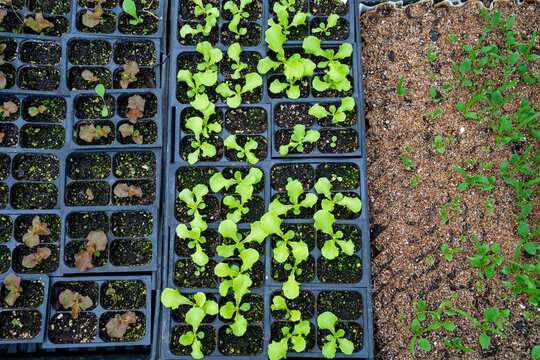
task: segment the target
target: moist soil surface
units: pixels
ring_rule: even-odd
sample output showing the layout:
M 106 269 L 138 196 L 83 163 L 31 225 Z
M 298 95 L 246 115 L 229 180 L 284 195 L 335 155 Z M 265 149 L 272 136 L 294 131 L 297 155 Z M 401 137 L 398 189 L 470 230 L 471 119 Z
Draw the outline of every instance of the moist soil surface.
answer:
M 118 266 L 139 266 L 148 265 L 152 260 L 153 255 L 152 252 L 152 242 L 146 239 L 117 239 L 112 242 L 110 249 L 110 260 L 113 265 Z
M 477 319 L 483 319 L 484 311 L 489 308 L 510 309 L 509 324 L 502 330 L 508 339 L 493 335 L 489 348 L 482 350 L 478 342 L 480 330 L 469 321 L 457 318 L 454 322 L 457 327 L 452 333 L 442 331 L 430 332 L 427 336 L 433 348 L 428 354 L 417 347 L 417 356 L 432 359 L 529 359 L 532 347 L 539 344 L 537 320 L 524 318 L 521 314 L 525 311 L 539 314 L 523 294 L 513 297 L 501 280 L 515 281 L 515 276 L 504 276 L 499 273 L 493 278 L 479 279 L 477 268 L 470 267 L 469 258 L 477 254 L 472 234 L 477 234 L 480 244 L 500 244 L 502 257 L 512 259 L 518 239 L 516 221 L 512 215 L 519 213 L 514 188 L 499 177 L 499 167 L 502 160 L 516 153 L 522 154 L 528 146 L 534 145 L 532 153 L 538 150 L 538 142 L 529 137 L 525 143 L 516 142 L 496 147 L 496 134 L 489 121 L 479 124 L 457 112 L 456 102 L 469 100 L 473 92 L 456 84 L 450 91 L 441 91 L 443 83 L 457 80 L 452 67 L 452 60 L 460 64 L 467 55 L 461 44 L 476 45 L 486 24 L 480 13 L 480 3 L 471 0 L 460 7 L 432 7 L 429 3 L 411 5 L 404 10 L 393 10 L 386 6 L 362 15 L 360 19 L 362 40 L 367 132 L 367 150 L 371 235 L 373 314 L 375 345 L 375 357 L 379 359 L 414 359 L 408 347 L 414 333 L 409 329 L 415 316 L 412 306 L 414 301 L 425 300 L 428 310 L 435 310 L 440 303 L 457 293 L 456 306 Z M 540 6 L 536 3 L 524 3 L 521 7 L 508 3 L 496 2 L 493 7 L 502 10 L 504 16 L 515 14 L 514 31 L 522 42 L 529 42 L 533 30 L 540 27 Z M 497 177 L 495 189 L 483 191 L 479 188 L 459 192 L 457 186 L 465 180 L 451 165 L 462 167 L 470 174 Z M 540 97 L 537 83 L 528 85 L 521 81 L 513 90 L 537 105 Z M 445 347 L 443 337 L 462 337 L 462 344 L 476 351 L 471 354 Z M 450 211 L 446 223 L 441 220 L 440 212 L 444 204 L 453 201 L 459 193 L 459 211 Z M 444 154 L 438 153 L 432 144 L 436 135 L 457 139 L 448 143 Z M 453 261 L 446 261 L 440 249 L 445 242 L 451 249 L 460 248 L 464 250 L 453 254 Z M 434 105 L 430 98 L 429 86 L 434 87 L 447 98 Z M 514 114 L 519 108 L 519 101 L 510 101 L 503 108 L 504 114 Z M 531 211 L 530 225 L 538 224 L 540 212 L 536 204 Z M 397 85 L 404 74 L 405 97 L 396 96 Z M 439 106 L 444 112 L 434 120 L 421 114 L 432 113 Z M 406 169 L 399 155 L 407 156 L 416 166 Z M 437 56 L 433 62 L 425 62 L 429 45 Z M 498 29 L 498 47 L 504 49 L 506 38 Z M 488 216 L 485 202 L 493 198 L 494 212 Z M 538 74 L 539 68 L 538 61 L 528 63 L 532 73 Z M 497 80 L 502 77 L 498 66 L 495 71 L 487 70 Z M 521 263 L 532 263 L 521 254 L 517 260 Z M 489 169 L 483 169 L 479 164 L 487 164 L 491 161 L 495 164 Z M 422 178 L 415 187 L 411 185 L 410 178 Z M 450 43 L 449 30 L 460 40 Z M 530 53 L 539 54 L 538 41 Z M 489 35 L 484 45 L 492 44 L 493 38 Z M 537 192 L 530 200 L 539 202 Z
M 42 318 L 43 314 L 35 310 L 15 310 L 11 311 L 0 312 L 0 339 L 18 340 L 35 338 L 41 333 Z
M 48 332 L 49 339 L 54 343 L 66 344 L 73 343 L 88 343 L 94 341 L 97 335 L 98 321 L 96 314 L 89 312 L 81 312 L 76 319 L 72 319 L 70 313 L 66 312 L 64 313 L 56 313 L 50 320 Z
M 279 296 L 283 297 L 286 303 L 289 310 L 299 310 L 301 314 L 301 319 L 306 320 L 310 319 L 314 316 L 315 312 L 315 297 L 313 293 L 309 291 L 301 290 L 300 289 L 298 298 L 293 299 L 289 299 L 284 296 L 283 291 L 275 291 L 271 294 L 270 301 L 272 304 L 274 297 Z M 286 310 L 271 310 L 270 313 L 271 317 L 277 320 L 286 320 L 285 316 L 286 314 Z
M 119 310 L 140 309 L 146 305 L 146 297 L 147 291 L 145 283 L 139 280 L 120 280 L 116 281 L 106 281 L 101 285 L 100 294 L 100 303 L 103 308 L 109 310 Z M 110 294 L 106 295 L 108 291 Z
M 244 335 L 240 337 L 235 336 L 230 329 L 229 326 L 222 326 L 218 332 L 218 348 L 221 353 L 225 355 L 243 355 L 254 356 L 260 354 L 263 350 L 263 342 L 264 334 L 263 330 L 260 326 L 252 325 L 248 325 L 247 329 Z

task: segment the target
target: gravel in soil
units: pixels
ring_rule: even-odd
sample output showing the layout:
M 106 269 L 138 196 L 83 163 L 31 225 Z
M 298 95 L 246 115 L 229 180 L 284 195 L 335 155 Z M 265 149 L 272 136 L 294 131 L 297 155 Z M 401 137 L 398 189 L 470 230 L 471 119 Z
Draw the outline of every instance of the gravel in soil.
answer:
M 8 311 L 0 312 L 0 339 L 13 340 L 19 340 L 36 338 L 41 332 L 42 315 L 39 311 L 33 310 L 15 310 L 13 311 Z
M 287 103 L 283 102 L 277 104 L 274 109 L 274 122 L 277 126 L 285 128 L 293 128 L 295 125 L 300 124 L 310 127 L 315 123 L 316 119 L 314 116 L 308 114 L 311 104 L 307 103 Z
M 72 319 L 70 313 L 58 313 L 53 315 L 49 322 L 49 326 L 48 335 L 51 342 L 59 344 L 82 343 L 88 343 L 93 341 L 97 338 L 98 322 L 96 314 L 88 312 L 81 312 L 76 319 Z

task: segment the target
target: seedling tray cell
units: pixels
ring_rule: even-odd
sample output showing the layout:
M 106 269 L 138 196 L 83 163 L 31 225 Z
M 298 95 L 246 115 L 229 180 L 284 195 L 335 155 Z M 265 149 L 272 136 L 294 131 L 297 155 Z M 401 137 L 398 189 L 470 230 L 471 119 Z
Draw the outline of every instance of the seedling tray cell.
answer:
M 29 27 L 23 24 L 23 20 L 31 16 L 35 18 L 36 13 L 42 13 L 45 19 L 51 21 L 55 27 L 44 29 L 39 36 L 40 40 L 44 36 L 50 36 L 59 37 L 68 32 L 72 29 L 71 24 L 71 17 L 73 0 L 67 0 L 67 4 L 65 4 L 66 0 L 59 2 L 52 2 L 44 4 L 42 2 L 43 7 L 38 6 L 38 1 L 34 7 L 32 2 L 25 3 L 25 1 L 13 1 L 11 6 L 11 2 L 0 5 L 0 8 L 7 11 L 6 19 L 2 30 L 1 35 L 16 36 L 23 33 L 26 38 L 37 38 L 38 34 Z

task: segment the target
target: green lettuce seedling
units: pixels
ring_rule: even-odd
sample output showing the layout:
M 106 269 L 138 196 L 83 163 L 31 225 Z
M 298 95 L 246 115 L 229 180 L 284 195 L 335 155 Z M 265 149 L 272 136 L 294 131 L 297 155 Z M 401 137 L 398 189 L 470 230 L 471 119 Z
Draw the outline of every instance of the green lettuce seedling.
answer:
M 210 117 L 216 113 L 214 103 L 210 102 L 206 94 L 201 94 L 203 95 L 198 96 L 196 101 L 192 101 L 191 104 L 196 110 L 203 114 L 203 118 L 195 116 L 197 119 L 191 120 L 191 118 L 186 121 L 187 122 L 194 121 L 202 123 L 202 127 L 201 134 L 204 138 L 209 138 L 209 133 L 217 133 L 221 132 L 222 128 L 218 122 L 210 123 Z M 196 125 L 191 127 L 197 127 Z
M 194 187 L 192 191 L 186 188 L 181 191 L 179 195 L 180 200 L 185 203 L 188 209 L 187 213 L 189 216 L 193 216 L 194 219 L 190 222 L 192 229 L 198 228 L 202 231 L 207 230 L 207 224 L 203 219 L 206 215 L 200 214 L 199 210 L 202 210 L 206 208 L 206 204 L 204 202 L 204 196 L 208 194 L 209 190 L 204 184 L 199 184 Z
M 286 186 L 289 204 L 285 204 L 279 201 L 278 199 L 274 199 L 269 206 L 269 211 L 273 213 L 278 216 L 286 215 L 291 209 L 294 215 L 299 215 L 302 207 L 307 208 L 312 208 L 317 201 L 317 196 L 312 193 L 305 193 L 305 199 L 299 202 L 300 197 L 304 192 L 302 185 L 299 180 L 290 180 Z
M 137 25 L 142 23 L 143 22 L 143 18 L 138 16 L 136 6 L 133 0 L 124 0 L 122 6 L 123 10 L 132 17 L 134 18 L 128 21 L 132 25 Z
M 249 286 L 251 286 L 251 280 L 246 272 L 252 268 L 255 263 L 256 263 L 260 256 L 259 252 L 253 249 L 246 249 L 238 255 L 242 261 L 241 267 L 238 267 L 238 265 L 232 265 L 223 262 L 216 265 L 214 271 L 216 275 L 222 278 L 220 283 L 219 290 L 221 296 L 226 296 L 229 289 L 233 287 L 234 280 L 239 277 L 247 277 L 250 283 Z
M 355 213 L 359 213 L 362 207 L 362 203 L 359 198 L 346 196 L 339 192 L 337 193 L 331 193 L 332 186 L 330 182 L 327 178 L 323 177 L 318 180 L 315 185 L 315 188 L 318 193 L 323 195 L 326 197 L 322 201 L 322 209 L 332 212 L 335 205 L 343 206 Z
M 233 196 L 226 196 L 223 200 L 223 204 L 230 208 L 235 210 L 231 213 L 228 213 L 226 217 L 236 223 L 240 222 L 243 216 L 249 212 L 249 208 L 245 206 L 247 204 L 241 200 Z
M 244 312 L 249 311 L 252 306 L 248 303 L 242 303 L 243 296 L 250 293 L 249 288 L 252 283 L 251 279 L 246 275 L 240 275 L 233 280 L 232 288 L 234 293 L 234 297 L 235 303 L 229 301 L 220 308 L 220 315 L 226 319 L 232 319 L 234 316 L 234 323 L 229 326 L 235 336 L 240 336 L 244 335 L 247 329 L 247 320 L 240 312 L 240 310 Z
M 330 29 L 336 26 L 339 19 L 339 15 L 335 14 L 331 14 L 327 19 L 327 23 L 322 22 L 320 23 L 318 28 L 311 29 L 312 33 L 324 33 L 326 36 L 330 36 Z
M 339 254 L 340 250 L 347 255 L 353 255 L 354 251 L 354 243 L 350 240 L 342 240 L 344 233 L 341 231 L 334 232 L 332 224 L 337 220 L 328 210 L 321 209 L 316 212 L 314 216 L 315 222 L 314 227 L 318 230 L 330 236 L 331 238 L 325 242 L 321 251 L 323 256 L 328 259 L 335 259 Z
M 238 79 L 241 77 L 242 71 L 246 69 L 248 66 L 247 64 L 240 61 L 240 55 L 242 51 L 239 43 L 234 43 L 228 48 L 227 53 L 228 57 L 234 62 L 231 66 L 232 69 L 235 70 L 233 74 L 231 76 L 232 79 Z
M 282 0 L 275 3 L 273 9 L 277 16 L 278 21 L 277 23 L 271 18 L 268 22 L 268 26 L 275 26 L 279 27 L 281 32 L 285 35 L 289 35 L 291 28 L 300 26 L 306 24 L 306 18 L 311 15 L 300 11 L 296 13 L 293 18 L 289 23 L 290 13 L 289 15 L 289 9 L 291 13 L 295 11 L 294 7 L 291 6 L 295 4 L 295 1 Z
M 205 6 L 202 0 L 189 0 L 195 3 L 194 14 L 197 16 L 205 15 L 204 25 L 199 23 L 194 29 L 188 24 L 184 25 L 180 30 L 180 34 L 181 38 L 185 38 L 188 34 L 194 36 L 201 33 L 205 36 L 209 35 L 213 27 L 217 25 L 217 20 L 219 17 L 219 9 L 213 6 L 210 2 Z
M 71 315 L 73 319 L 77 319 L 80 312 L 88 309 L 92 307 L 93 303 L 92 299 L 88 296 L 84 296 L 78 293 L 79 292 L 74 292 L 68 289 L 64 289 L 59 295 L 58 300 L 64 309 L 71 309 Z
M 319 140 L 320 136 L 319 131 L 310 129 L 306 132 L 305 124 L 298 124 L 294 126 L 293 134 L 291 136 L 291 141 L 286 145 L 281 145 L 278 152 L 282 155 L 286 155 L 290 152 L 288 151 L 296 149 L 298 152 L 302 153 L 304 149 L 304 143 L 313 143 Z
M 244 203 L 251 199 L 254 189 L 254 185 L 260 182 L 263 176 L 263 172 L 258 168 L 252 167 L 247 175 L 243 179 L 240 171 L 236 171 L 233 178 L 229 179 L 225 178 L 221 173 L 217 173 L 212 176 L 209 181 L 211 190 L 216 193 L 224 189 L 228 189 L 235 184 L 235 192 L 242 197 L 241 199 Z
M 24 24 L 30 28 L 35 32 L 38 34 L 42 34 L 42 31 L 46 29 L 47 28 L 53 28 L 54 24 L 44 18 L 42 13 L 37 13 L 34 18 L 30 16 L 25 19 L 24 20 Z
M 208 86 L 213 86 L 217 81 L 217 73 L 210 75 L 207 72 L 209 71 L 202 72 L 198 72 L 193 74 L 186 70 L 180 70 L 178 73 L 177 78 L 179 82 L 185 82 L 189 88 L 187 95 L 190 100 L 191 98 L 190 104 L 195 107 L 197 103 L 206 103 L 204 98 L 207 85 Z M 206 101 L 208 98 L 206 95 Z
M 206 243 L 206 237 L 201 235 L 202 229 L 195 227 L 189 230 L 185 224 L 179 224 L 176 229 L 176 233 L 179 238 L 184 239 L 189 239 L 188 246 L 191 249 L 195 248 L 195 252 L 191 256 L 194 263 L 200 266 L 204 266 L 208 263 L 209 259 L 201 245 Z
M 354 350 L 354 344 L 349 340 L 344 337 L 345 332 L 342 328 L 336 331 L 335 326 L 338 319 L 333 313 L 327 311 L 319 315 L 317 319 L 318 328 L 328 330 L 331 332 L 323 340 L 322 354 L 327 358 L 331 359 L 335 357 L 335 354 L 338 349 L 346 355 L 351 355 Z
M 258 148 L 258 143 L 253 139 L 249 140 L 242 148 L 236 141 L 236 135 L 230 135 L 224 140 L 224 145 L 228 150 L 232 149 L 237 151 L 237 157 L 241 159 L 246 159 L 249 163 L 254 164 L 258 163 L 259 159 L 251 152 Z
M 228 219 L 221 222 L 218 230 L 223 239 L 231 239 L 234 243 L 230 245 L 223 243 L 216 248 L 218 255 L 226 258 L 234 256 L 234 251 L 237 250 L 240 254 L 246 249 L 245 245 L 254 242 L 262 243 L 267 234 L 261 231 L 260 223 L 256 222 L 251 224 L 252 232 L 244 237 L 238 231 L 236 223 L 232 220 Z
M 327 109 L 319 104 L 314 104 L 309 110 L 309 115 L 315 116 L 319 120 L 320 120 L 326 117 L 331 117 L 332 124 L 338 124 L 346 120 L 346 112 L 351 112 L 355 107 L 355 100 L 351 97 L 346 97 L 341 100 L 341 105 L 337 109 L 335 105 L 330 105 Z
M 205 41 L 197 44 L 196 51 L 203 55 L 203 62 L 197 65 L 197 69 L 199 72 L 202 83 L 208 86 L 214 85 L 217 81 L 218 64 L 222 59 L 223 55 L 221 50 L 212 47 L 212 45 L 207 41 Z
M 238 39 L 241 35 L 245 35 L 247 32 L 247 28 L 243 28 L 238 29 L 238 26 L 241 20 L 249 18 L 249 13 L 245 11 L 246 6 L 247 6 L 253 2 L 253 0 L 240 0 L 240 6 L 238 7 L 235 2 L 229 0 L 224 4 L 223 9 L 225 10 L 229 10 L 233 16 L 231 21 L 228 25 L 228 30 L 235 34 L 235 38 Z
M 175 309 L 182 305 L 189 305 L 191 307 L 186 314 L 186 322 L 192 326 L 193 330 L 185 333 L 179 339 L 182 346 L 190 346 L 191 344 L 192 350 L 191 355 L 196 359 L 200 359 L 204 356 L 201 350 L 202 344 L 200 340 L 204 338 L 204 332 L 198 332 L 198 329 L 203 320 L 206 315 L 216 315 L 218 312 L 218 305 L 215 301 L 206 299 L 206 295 L 201 292 L 195 293 L 194 298 L 195 302 L 191 301 L 187 298 L 179 293 L 180 292 L 176 289 L 165 288 L 161 295 L 161 301 L 164 306 Z
M 102 111 L 102 116 L 104 117 L 108 116 L 109 110 L 104 98 L 105 94 L 105 88 L 103 84 L 98 84 L 97 86 L 96 84 L 95 90 L 96 94 L 101 98 L 103 104 Z
M 3 300 L 10 306 L 14 306 L 15 302 L 20 296 L 23 290 L 20 285 L 21 281 L 21 278 L 14 274 L 8 274 L 2 282 L 5 286 L 8 291 L 9 291 L 8 295 Z
M 216 87 L 216 92 L 220 94 L 225 99 L 228 106 L 232 108 L 236 108 L 241 105 L 242 101 L 242 94 L 246 93 L 251 92 L 258 87 L 262 86 L 263 83 L 262 78 L 258 73 L 250 73 L 245 76 L 245 85 L 236 84 L 232 90 L 226 82 L 221 83 Z

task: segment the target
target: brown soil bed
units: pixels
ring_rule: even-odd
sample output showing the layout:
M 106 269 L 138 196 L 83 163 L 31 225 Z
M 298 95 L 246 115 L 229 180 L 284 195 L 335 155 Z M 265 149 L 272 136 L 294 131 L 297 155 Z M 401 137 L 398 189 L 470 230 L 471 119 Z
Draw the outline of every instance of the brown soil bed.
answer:
M 394 10 L 385 5 L 360 16 L 362 40 L 364 88 L 366 105 L 367 149 L 372 255 L 373 313 L 376 359 L 413 359 L 408 346 L 414 334 L 410 329 L 414 317 L 413 302 L 424 299 L 428 310 L 434 310 L 451 295 L 458 294 L 453 304 L 477 319 L 483 320 L 484 311 L 489 308 L 510 309 L 509 324 L 501 331 L 509 337 L 491 336 L 491 345 L 483 351 L 478 343 L 480 329 L 460 316 L 451 317 L 457 328 L 452 332 L 439 330 L 426 333 L 432 348 L 428 354 L 416 346 L 416 358 L 431 359 L 530 359 L 531 348 L 540 343 L 538 320 L 523 318 L 523 310 L 538 315 L 538 311 L 528 303 L 526 295 L 511 296 L 511 292 L 500 280 L 515 282 L 515 275 L 506 276 L 501 274 L 502 265 L 494 278 L 480 280 L 476 268 L 470 267 L 469 258 L 477 254 L 472 234 L 477 234 L 481 244 L 500 244 L 502 256 L 511 260 L 518 240 L 517 223 L 512 214 L 519 214 L 514 187 L 507 185 L 499 175 L 500 162 L 516 153 L 522 155 L 527 147 L 533 145 L 532 154 L 539 149 L 539 141 L 528 134 L 526 141 L 496 147 L 496 133 L 491 128 L 491 122 L 477 123 L 457 112 L 456 103 L 468 101 L 474 92 L 457 84 L 449 91 L 441 91 L 443 83 L 457 80 L 452 67 L 452 59 L 459 65 L 468 53 L 461 47 L 463 43 L 475 46 L 486 23 L 480 14 L 480 2 L 470 1 L 461 7 L 433 6 L 428 2 L 412 5 L 403 10 Z M 519 7 L 509 3 L 497 2 L 494 7 L 503 11 L 503 17 L 515 13 L 516 21 L 514 31 L 520 42 L 529 42 L 533 30 L 540 27 L 540 4 L 526 3 Z M 539 84 L 526 84 L 521 80 L 515 89 L 505 92 L 506 96 L 517 91 L 519 97 L 503 106 L 502 114 L 514 114 L 519 108 L 519 102 L 526 96 L 534 106 L 540 102 Z M 456 187 L 465 180 L 452 166 L 464 168 L 469 175 L 496 176 L 495 188 L 488 192 L 472 186 L 461 192 Z M 443 225 L 439 214 L 444 204 L 453 201 L 459 193 L 459 211 L 449 211 L 448 222 Z M 461 337 L 464 345 L 476 351 L 470 354 L 444 345 L 444 336 L 450 339 Z M 456 139 L 446 144 L 446 153 L 439 154 L 432 144 L 436 135 Z M 464 250 L 453 254 L 453 261 L 447 261 L 441 252 L 441 244 Z M 540 210 L 537 205 L 532 207 L 528 222 L 534 229 L 539 220 Z M 447 98 L 436 104 L 429 98 L 431 85 Z M 398 97 L 396 92 L 401 75 L 405 75 L 406 96 Z M 494 80 L 502 77 L 499 66 L 486 69 Z M 422 114 L 434 112 L 437 107 L 444 111 L 435 120 Z M 429 45 L 437 57 L 433 62 L 425 62 Z M 538 74 L 540 61 L 528 61 L 529 69 Z M 493 214 L 488 216 L 485 202 L 494 198 Z M 399 155 L 409 158 L 416 166 L 407 169 Z M 534 263 L 535 259 L 523 257 L 523 251 L 517 260 L 521 263 Z M 504 47 L 505 35 L 498 41 L 500 55 Z M 449 30 L 461 41 L 449 42 Z M 421 174 L 421 179 L 415 187 L 409 181 Z M 538 40 L 530 53 L 540 54 Z M 538 192 L 534 190 L 530 200 L 539 202 Z M 482 46 L 492 44 L 492 31 Z M 486 171 L 479 164 L 495 164 Z M 476 281 L 484 288 L 483 292 L 477 291 Z M 477 158 L 473 165 L 463 160 Z

